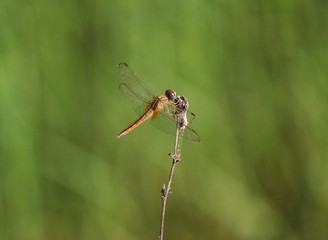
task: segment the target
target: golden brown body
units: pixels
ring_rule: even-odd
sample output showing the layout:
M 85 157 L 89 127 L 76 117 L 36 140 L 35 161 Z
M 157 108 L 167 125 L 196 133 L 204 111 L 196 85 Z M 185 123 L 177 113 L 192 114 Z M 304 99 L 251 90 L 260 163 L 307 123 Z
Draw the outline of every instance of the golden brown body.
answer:
M 171 103 L 165 95 L 159 95 L 161 96 L 156 96 L 147 106 L 145 112 L 136 120 L 132 123 L 125 129 L 120 132 L 117 136 L 117 138 L 120 138 L 124 136 L 133 130 L 141 124 L 150 118 L 152 118 L 156 117 L 157 113 L 169 104 Z

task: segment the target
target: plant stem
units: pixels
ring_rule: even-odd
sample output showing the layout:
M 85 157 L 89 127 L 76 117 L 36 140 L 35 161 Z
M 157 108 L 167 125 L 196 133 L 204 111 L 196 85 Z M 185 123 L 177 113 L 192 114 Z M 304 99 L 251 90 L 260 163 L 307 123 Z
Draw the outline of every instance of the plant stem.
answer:
M 187 115 L 187 111 L 189 106 L 188 99 L 183 96 L 179 96 L 174 99 L 175 110 L 174 111 L 174 115 L 176 122 L 176 134 L 173 154 L 170 154 L 173 159 L 170 172 L 168 181 L 166 185 L 164 184 L 161 191 L 162 193 L 162 207 L 161 216 L 160 231 L 159 240 L 163 240 L 164 233 L 165 215 L 167 199 L 170 192 L 173 176 L 176 164 L 181 160 L 181 152 L 182 140 L 185 127 L 188 125 Z
M 180 156 L 178 146 L 179 148 L 179 137 L 181 137 L 180 132 L 180 131 L 184 131 L 177 125 L 176 134 L 176 136 L 174 150 L 173 156 L 171 153 L 171 155 L 173 159 L 171 167 L 168 181 L 166 185 L 164 184 L 161 191 L 162 195 L 162 207 L 161 216 L 160 231 L 159 240 L 163 240 L 164 232 L 165 214 L 166 208 L 166 204 L 168 197 L 169 192 L 171 188 L 172 181 L 175 168 L 176 164 L 180 161 Z

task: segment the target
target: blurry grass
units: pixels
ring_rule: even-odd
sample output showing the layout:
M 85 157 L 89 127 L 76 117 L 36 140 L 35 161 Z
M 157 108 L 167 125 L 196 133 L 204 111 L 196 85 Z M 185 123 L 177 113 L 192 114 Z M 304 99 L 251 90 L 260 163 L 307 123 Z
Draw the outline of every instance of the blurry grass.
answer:
M 129 63 L 138 75 L 159 93 L 169 87 L 188 97 L 192 110 L 198 116 L 191 126 L 199 132 L 202 139 L 200 144 L 183 142 L 183 160 L 178 166 L 168 207 L 166 235 L 169 239 L 327 239 L 327 231 L 327 147 L 328 131 L 326 124 L 328 117 L 327 47 L 328 31 L 327 3 L 320 1 L 239 1 L 229 2 L 193 1 L 186 3 L 155 1 L 96 1 L 42 2 L 37 0 L 23 3 L 5 1 L 1 3 L 0 24 L 0 239 L 155 239 L 158 233 L 160 206 L 160 188 L 166 180 L 169 163 L 167 155 L 173 148 L 173 136 L 166 136 L 147 124 L 119 141 L 114 136 L 136 117 L 126 104 L 118 89 L 116 64 L 123 61 Z

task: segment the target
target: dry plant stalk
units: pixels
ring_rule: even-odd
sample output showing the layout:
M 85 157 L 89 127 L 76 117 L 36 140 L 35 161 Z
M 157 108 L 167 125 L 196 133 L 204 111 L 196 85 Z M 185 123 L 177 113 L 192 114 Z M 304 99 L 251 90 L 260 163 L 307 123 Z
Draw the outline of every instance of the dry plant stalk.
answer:
M 189 106 L 188 101 L 185 97 L 181 96 L 182 97 L 178 96 L 174 101 L 176 107 L 174 114 L 177 123 L 176 128 L 176 134 L 173 154 L 170 154 L 173 159 L 171 167 L 167 184 L 163 184 L 161 191 L 162 203 L 161 216 L 160 229 L 159 240 L 163 240 L 164 234 L 165 215 L 166 209 L 166 205 L 168 197 L 171 187 L 173 176 L 176 165 L 181 159 L 181 152 L 183 133 L 185 128 L 188 124 L 186 114 Z

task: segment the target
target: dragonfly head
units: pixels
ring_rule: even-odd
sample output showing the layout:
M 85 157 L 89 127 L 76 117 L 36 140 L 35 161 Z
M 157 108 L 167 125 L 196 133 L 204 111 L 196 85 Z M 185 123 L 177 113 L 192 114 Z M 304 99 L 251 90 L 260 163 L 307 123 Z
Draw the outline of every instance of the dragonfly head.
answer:
M 174 100 L 176 96 L 176 92 L 174 90 L 170 89 L 169 89 L 165 91 L 165 96 L 171 101 L 173 101 Z

